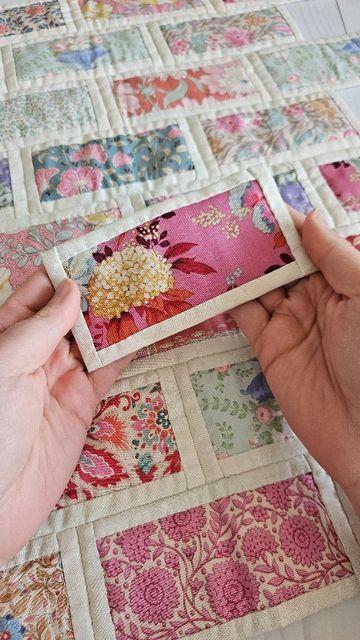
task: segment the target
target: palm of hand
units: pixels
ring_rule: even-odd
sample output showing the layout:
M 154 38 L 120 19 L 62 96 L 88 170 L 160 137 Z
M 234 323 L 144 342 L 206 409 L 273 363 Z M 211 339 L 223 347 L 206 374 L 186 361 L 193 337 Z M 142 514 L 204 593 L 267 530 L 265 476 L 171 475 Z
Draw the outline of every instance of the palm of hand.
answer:
M 63 337 L 74 323 L 79 309 L 79 295 L 76 287 L 68 286 L 68 293 L 62 301 L 55 303 L 56 296 L 48 306 L 49 311 L 35 315 L 33 305 L 22 301 L 29 295 L 41 301 L 50 299 L 53 291 L 44 273 L 39 272 L 18 290 L 0 310 L 0 420 L 2 443 L 0 450 L 0 561 L 13 555 L 33 534 L 51 511 L 61 495 L 77 463 L 97 405 L 130 358 L 124 359 L 89 374 L 85 370 L 77 348 L 73 340 Z M 46 292 L 42 296 L 40 285 Z

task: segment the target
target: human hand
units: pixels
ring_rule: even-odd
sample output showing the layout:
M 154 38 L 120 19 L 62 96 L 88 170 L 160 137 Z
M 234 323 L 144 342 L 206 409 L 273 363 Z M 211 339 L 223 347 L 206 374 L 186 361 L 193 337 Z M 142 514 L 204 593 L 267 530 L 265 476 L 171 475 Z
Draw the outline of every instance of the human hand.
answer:
M 12 557 L 28 541 L 48 515 L 61 495 L 77 463 L 97 405 L 130 360 L 131 355 L 92 373 L 86 372 L 78 350 L 73 340 L 67 334 L 75 323 L 80 307 L 80 294 L 75 284 L 68 280 L 61 283 L 55 292 L 44 270 L 38 269 L 27 282 L 13 293 L 0 308 L 0 498 L 0 565 Z
M 305 251 L 320 271 L 299 281 L 289 289 L 282 287 L 253 301 L 244 304 L 233 310 L 232 315 L 250 342 L 265 374 L 268 383 L 290 425 L 312 455 L 344 489 L 358 514 L 360 516 L 360 253 L 329 229 L 319 213 L 313 212 L 306 219 L 298 213 L 299 227 Z

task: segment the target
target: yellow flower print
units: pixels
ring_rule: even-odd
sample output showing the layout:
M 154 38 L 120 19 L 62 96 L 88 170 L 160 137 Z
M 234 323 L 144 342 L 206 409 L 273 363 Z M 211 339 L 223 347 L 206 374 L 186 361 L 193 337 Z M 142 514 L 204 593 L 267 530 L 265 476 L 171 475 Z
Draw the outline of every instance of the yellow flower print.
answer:
M 96 225 L 96 226 L 109 223 L 114 221 L 117 217 L 115 209 L 111 209 L 106 211 L 84 214 L 84 219 L 91 224 Z
M 204 228 L 211 226 L 215 226 L 218 225 L 224 216 L 219 209 L 213 206 L 210 206 L 209 209 L 200 212 L 200 214 L 196 217 L 192 218 L 192 222 Z
M 240 234 L 240 229 L 239 225 L 235 222 L 230 222 L 228 223 L 227 223 L 224 229 L 225 230 L 226 238 L 229 239 L 233 238 L 234 239 L 238 238 Z
M 259 15 L 255 14 L 247 14 L 249 15 L 245 15 L 243 19 L 244 23 L 248 26 L 260 26 L 266 23 L 268 19 L 264 16 Z
M 332 121 L 338 117 L 339 113 L 337 108 L 335 104 L 326 99 L 318 99 L 320 100 L 315 100 L 311 102 L 311 110 L 317 115 L 328 120 L 328 121 Z
M 108 18 L 112 15 L 112 10 L 111 6 L 103 4 L 91 0 L 81 8 L 82 13 L 85 19 L 89 20 L 104 19 Z
M 127 244 L 121 251 L 115 252 L 95 267 L 88 285 L 88 302 L 94 314 L 107 319 L 120 318 L 121 314 L 134 307 L 138 307 L 148 303 L 159 295 L 172 289 L 174 285 L 174 277 L 172 273 L 172 264 L 154 250 L 131 244 Z

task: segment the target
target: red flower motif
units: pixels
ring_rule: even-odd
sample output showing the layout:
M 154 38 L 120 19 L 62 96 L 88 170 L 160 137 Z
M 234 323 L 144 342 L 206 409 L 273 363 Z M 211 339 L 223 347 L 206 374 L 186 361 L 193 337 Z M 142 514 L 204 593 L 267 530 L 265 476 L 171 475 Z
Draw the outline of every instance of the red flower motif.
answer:
M 276 509 L 285 511 L 289 509 L 291 505 L 291 501 L 288 493 L 288 489 L 291 483 L 290 479 L 279 483 L 275 483 L 267 485 L 258 489 L 258 492 L 264 495 L 270 504 Z
M 151 523 L 146 523 L 132 528 L 117 536 L 115 541 L 117 545 L 121 546 L 123 551 L 130 561 L 143 563 L 146 560 L 150 558 L 150 553 L 149 549 L 151 544 L 150 536 L 156 531 L 156 526 Z
M 111 584 L 107 583 L 106 587 L 107 589 L 107 593 L 109 605 L 111 610 L 114 610 L 120 613 L 120 612 L 124 611 L 126 604 L 125 596 L 122 590 L 119 586 L 115 584 Z
M 284 520 L 280 527 L 280 538 L 282 547 L 286 555 L 292 558 L 295 563 L 300 565 L 309 567 L 314 563 L 320 561 L 325 547 L 324 541 L 320 532 L 316 524 L 308 518 L 303 516 L 297 515 L 298 516 L 289 517 Z
M 160 519 L 160 523 L 162 528 L 170 538 L 178 542 L 181 540 L 187 542 L 193 537 L 200 534 L 205 524 L 205 511 L 203 507 L 199 506 Z
M 274 594 L 267 591 L 265 594 L 268 599 L 271 606 L 275 606 L 280 604 L 285 601 L 287 601 L 296 597 L 303 594 L 305 591 L 304 585 L 299 584 L 293 585 L 289 587 L 282 587 L 276 590 Z
M 179 595 L 177 590 L 175 581 L 170 572 L 163 568 L 150 568 L 140 573 L 133 579 L 130 589 L 130 604 L 133 610 L 139 617 L 142 622 L 155 623 L 164 623 L 166 619 L 171 617 L 179 601 Z
M 267 520 L 269 516 L 268 515 L 266 509 L 260 505 L 257 506 L 253 507 L 252 506 L 249 510 L 251 514 L 257 522 L 263 522 Z
M 27 8 L 26 9 L 26 13 L 29 15 L 35 16 L 38 15 L 43 15 L 41 14 L 45 13 L 45 7 L 44 7 L 40 5 L 32 5 Z
M 251 527 L 246 533 L 242 542 L 242 548 L 247 559 L 252 562 L 256 562 L 260 558 L 267 552 L 272 553 L 276 552 L 279 546 L 274 537 L 270 532 L 260 527 Z
M 245 564 L 229 559 L 215 566 L 212 572 L 207 576 L 206 585 L 206 589 L 208 594 L 210 605 L 217 615 L 227 620 L 243 616 L 252 611 L 255 611 L 259 602 L 259 586 L 256 577 L 249 570 Z

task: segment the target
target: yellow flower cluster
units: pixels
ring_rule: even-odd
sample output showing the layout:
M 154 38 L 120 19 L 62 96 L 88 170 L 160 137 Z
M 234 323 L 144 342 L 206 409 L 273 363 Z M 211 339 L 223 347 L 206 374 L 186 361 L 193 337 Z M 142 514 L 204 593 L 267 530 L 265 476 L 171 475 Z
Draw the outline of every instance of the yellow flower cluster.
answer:
M 174 280 L 172 273 L 172 265 L 162 256 L 155 251 L 138 245 L 128 244 L 121 251 L 114 252 L 113 255 L 104 260 L 94 268 L 93 274 L 88 284 L 88 302 L 94 314 L 107 319 L 119 318 L 122 312 L 126 312 L 131 308 L 146 304 L 152 299 L 173 288 Z
M 222 218 L 224 218 L 224 214 L 221 213 L 218 208 L 214 207 L 215 206 L 210 206 L 208 210 L 202 211 L 200 213 L 197 217 L 192 218 L 192 222 L 200 226 L 205 228 L 210 226 L 214 226 L 219 224 Z
M 240 233 L 240 229 L 238 224 L 235 222 L 230 222 L 225 225 L 225 228 L 224 228 L 227 239 L 231 239 L 231 238 L 235 239 L 239 237 Z

